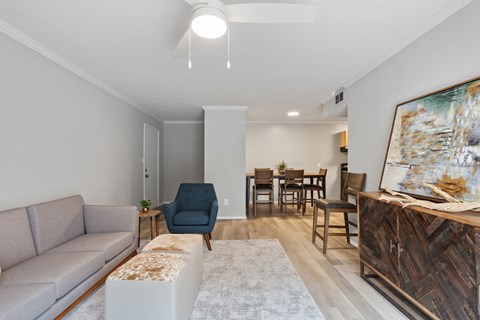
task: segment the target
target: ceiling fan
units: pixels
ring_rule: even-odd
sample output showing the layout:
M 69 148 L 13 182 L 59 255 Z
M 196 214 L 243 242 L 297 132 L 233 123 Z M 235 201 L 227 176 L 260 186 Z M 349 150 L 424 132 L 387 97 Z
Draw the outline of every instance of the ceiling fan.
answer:
M 191 20 L 190 27 L 185 33 L 178 43 L 174 52 L 173 56 L 177 58 L 185 56 L 189 50 L 190 32 L 191 31 L 204 38 L 216 38 L 220 37 L 226 33 L 228 28 L 228 23 L 258 23 L 263 24 L 296 23 L 304 23 L 313 22 L 317 14 L 318 5 L 291 3 L 249 3 L 225 4 L 219 0 L 183 0 L 191 6 Z

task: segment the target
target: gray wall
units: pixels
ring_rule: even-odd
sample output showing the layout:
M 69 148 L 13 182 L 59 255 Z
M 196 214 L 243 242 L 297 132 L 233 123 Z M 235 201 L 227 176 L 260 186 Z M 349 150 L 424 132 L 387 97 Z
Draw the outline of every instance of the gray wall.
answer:
M 475 35 L 475 30 L 480 30 L 480 0 L 474 0 L 472 3 L 420 38 L 363 78 L 347 89 L 347 97 L 349 121 L 349 167 L 351 171 L 361 171 L 368 172 L 366 190 L 378 190 L 385 155 L 396 106 L 402 102 L 472 78 L 480 76 L 480 43 Z
M 0 210 L 41 202 L 75 194 L 82 194 L 88 203 L 137 205 L 142 196 L 142 178 L 143 122 L 163 130 L 161 123 L 122 102 L 33 51 L 0 33 L 0 71 Z
M 174 200 L 180 183 L 185 182 L 204 182 L 204 127 L 203 122 L 199 123 L 193 123 L 165 122 L 164 127 L 164 162 L 163 166 L 164 178 L 164 201 L 169 202 Z
M 275 168 L 277 164 L 283 160 L 287 162 L 290 168 L 302 168 L 310 172 L 318 172 L 317 163 L 320 163 L 321 167 L 328 169 L 327 174 L 327 196 L 333 198 L 339 198 L 340 190 L 340 164 L 348 161 L 348 155 L 339 151 L 340 132 L 348 129 L 345 121 L 344 123 L 326 124 L 262 124 L 248 123 L 246 133 L 246 167 L 248 172 L 253 172 L 255 167 L 264 167 Z
M 221 219 L 237 219 L 246 217 L 245 204 L 245 123 L 246 107 L 203 107 L 205 110 L 205 147 L 204 151 L 205 163 L 205 182 L 209 182 L 214 183 L 219 203 L 219 210 L 218 217 Z M 224 203 L 228 198 L 228 204 Z

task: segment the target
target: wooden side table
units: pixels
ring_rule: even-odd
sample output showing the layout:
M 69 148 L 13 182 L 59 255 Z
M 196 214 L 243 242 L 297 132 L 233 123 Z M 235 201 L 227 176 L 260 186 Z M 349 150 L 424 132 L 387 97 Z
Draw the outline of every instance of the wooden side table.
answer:
M 139 231 L 138 244 L 140 244 L 140 235 L 141 219 L 144 218 L 150 218 L 151 228 L 151 239 L 153 239 L 156 237 L 159 228 L 158 223 L 161 212 L 160 210 L 149 210 L 148 212 L 138 211 L 139 223 L 139 227 L 138 225 Z

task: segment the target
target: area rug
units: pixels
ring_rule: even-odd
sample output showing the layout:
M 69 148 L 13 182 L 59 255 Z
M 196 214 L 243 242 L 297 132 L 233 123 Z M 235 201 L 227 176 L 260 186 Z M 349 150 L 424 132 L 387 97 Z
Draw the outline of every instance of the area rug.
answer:
M 207 319 L 263 319 L 267 320 L 298 319 L 325 319 L 293 266 L 278 240 L 224 240 L 212 241 L 212 251 L 204 250 L 204 277 L 195 302 L 193 312 L 190 319 L 194 320 Z M 80 320 L 104 319 L 104 286 L 101 286 L 68 314 L 63 319 Z

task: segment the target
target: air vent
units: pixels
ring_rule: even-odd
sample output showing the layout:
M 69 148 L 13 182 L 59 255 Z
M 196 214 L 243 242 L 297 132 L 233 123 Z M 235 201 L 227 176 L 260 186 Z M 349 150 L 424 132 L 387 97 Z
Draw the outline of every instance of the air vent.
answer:
M 344 94 L 343 90 L 341 91 L 335 95 L 335 104 L 339 104 L 343 102 L 344 100 Z

